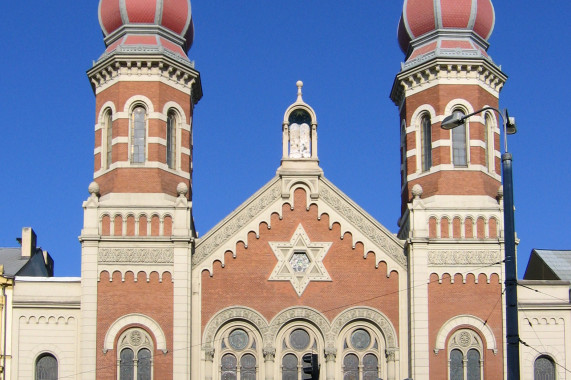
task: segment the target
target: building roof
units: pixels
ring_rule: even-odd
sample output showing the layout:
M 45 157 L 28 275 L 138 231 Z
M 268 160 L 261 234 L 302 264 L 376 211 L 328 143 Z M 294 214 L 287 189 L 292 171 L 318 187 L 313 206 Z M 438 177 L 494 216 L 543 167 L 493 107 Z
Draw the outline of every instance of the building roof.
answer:
M 555 250 L 533 249 L 524 276 L 524 280 L 560 280 L 571 281 L 571 250 Z
M 22 257 L 21 253 L 21 249 L 19 248 L 0 248 L 0 265 L 4 265 L 4 275 L 8 277 L 14 277 L 28 262 L 30 258 L 28 257 Z

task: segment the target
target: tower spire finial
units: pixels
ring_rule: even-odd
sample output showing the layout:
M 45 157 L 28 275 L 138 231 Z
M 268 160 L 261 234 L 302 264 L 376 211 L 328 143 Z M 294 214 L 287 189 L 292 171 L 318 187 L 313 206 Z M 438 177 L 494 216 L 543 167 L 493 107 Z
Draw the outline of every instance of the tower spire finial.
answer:
M 296 83 L 296 85 L 298 88 L 297 96 L 297 100 L 298 102 L 302 102 L 302 92 L 303 82 L 300 80 L 299 79 Z

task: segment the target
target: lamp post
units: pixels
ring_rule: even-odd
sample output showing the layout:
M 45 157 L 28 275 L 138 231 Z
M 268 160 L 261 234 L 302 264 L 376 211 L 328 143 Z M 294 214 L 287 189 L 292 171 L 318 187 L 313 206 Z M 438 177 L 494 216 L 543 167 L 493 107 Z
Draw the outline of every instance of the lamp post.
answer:
M 455 113 L 445 118 L 441 124 L 441 128 L 448 130 L 455 128 L 465 123 L 468 118 L 472 116 L 488 110 L 492 110 L 498 113 L 503 122 L 504 144 L 504 152 L 502 155 L 502 180 L 504 196 L 504 208 L 505 274 L 506 308 L 507 366 L 507 380 L 520 380 L 519 351 L 519 334 L 517 300 L 517 284 L 515 238 L 514 210 L 513 199 L 512 156 L 508 151 L 507 138 L 507 134 L 515 134 L 517 130 L 514 118 L 509 117 L 507 109 L 502 110 L 492 107 L 486 107 L 477 111 L 467 115 Z

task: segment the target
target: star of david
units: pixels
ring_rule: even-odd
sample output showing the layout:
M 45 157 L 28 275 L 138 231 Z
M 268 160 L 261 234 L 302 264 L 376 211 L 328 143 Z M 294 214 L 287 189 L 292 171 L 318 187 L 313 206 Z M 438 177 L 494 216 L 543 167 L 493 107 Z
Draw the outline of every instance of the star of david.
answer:
M 310 281 L 332 281 L 322 261 L 333 243 L 327 242 L 311 242 L 301 224 L 300 224 L 292 236 L 289 242 L 269 242 L 270 245 L 278 261 L 276 266 L 269 277 L 269 281 L 290 281 L 295 290 L 300 297 L 303 293 Z

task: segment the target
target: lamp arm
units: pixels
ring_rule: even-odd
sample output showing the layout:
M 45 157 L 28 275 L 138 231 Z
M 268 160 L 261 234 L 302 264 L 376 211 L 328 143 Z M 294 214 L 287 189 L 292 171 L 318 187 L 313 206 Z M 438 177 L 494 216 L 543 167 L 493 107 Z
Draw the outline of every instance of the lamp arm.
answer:
M 501 110 L 497 108 L 490 106 L 488 106 L 467 115 L 463 116 L 461 120 L 464 121 L 468 119 L 470 117 L 476 115 L 480 113 L 488 110 L 492 110 L 496 112 L 499 116 L 501 119 L 503 127 L 504 141 L 504 152 L 508 153 L 507 138 L 507 123 L 506 110 Z

